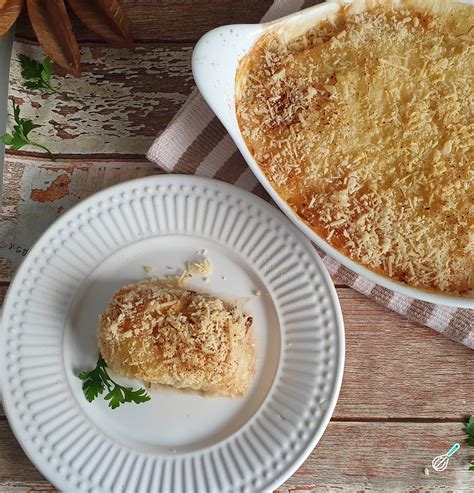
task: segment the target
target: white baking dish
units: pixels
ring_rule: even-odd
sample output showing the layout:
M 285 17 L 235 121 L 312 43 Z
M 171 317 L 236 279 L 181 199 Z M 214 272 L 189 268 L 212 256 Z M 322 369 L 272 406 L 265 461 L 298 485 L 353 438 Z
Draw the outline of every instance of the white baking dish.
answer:
M 198 88 L 206 101 L 224 125 L 255 175 L 281 209 L 304 234 L 313 242 L 339 262 L 355 272 L 380 285 L 404 295 L 430 302 L 459 307 L 474 308 L 474 297 L 445 295 L 410 287 L 378 274 L 351 260 L 330 245 L 303 222 L 274 190 L 250 153 L 241 135 L 236 116 L 235 105 L 235 87 L 236 73 L 239 62 L 261 35 L 271 30 L 276 30 L 289 39 L 302 34 L 318 21 L 338 11 L 343 1 L 331 0 L 272 22 L 262 24 L 225 26 L 212 30 L 201 38 L 195 48 L 192 61 L 193 73 Z M 464 2 L 474 4 L 473 0 L 468 0 Z

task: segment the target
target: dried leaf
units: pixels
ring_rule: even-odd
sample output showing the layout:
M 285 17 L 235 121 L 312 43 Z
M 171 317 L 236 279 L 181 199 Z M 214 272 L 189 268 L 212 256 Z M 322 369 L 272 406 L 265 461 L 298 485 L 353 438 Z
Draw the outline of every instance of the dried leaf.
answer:
M 36 35 L 46 54 L 56 63 L 67 72 L 77 77 L 80 77 L 80 56 L 79 47 L 73 33 L 71 24 L 65 7 L 64 0 L 27 0 L 27 6 L 30 19 Z
M 24 4 L 24 0 L 0 0 L 0 37 L 6 34 L 15 22 L 19 16 Z
M 124 10 L 117 0 L 93 0 L 89 1 L 79 0 L 68 0 L 71 7 L 80 20 L 91 30 L 106 40 L 112 46 L 133 48 L 133 41 L 129 26 Z

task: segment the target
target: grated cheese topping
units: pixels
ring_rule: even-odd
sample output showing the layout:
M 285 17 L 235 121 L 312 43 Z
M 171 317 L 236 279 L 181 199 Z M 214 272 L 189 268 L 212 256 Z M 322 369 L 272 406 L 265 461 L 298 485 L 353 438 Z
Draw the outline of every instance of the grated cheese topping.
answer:
M 212 265 L 209 259 L 205 258 L 205 259 L 199 262 L 188 262 L 186 266 L 186 270 L 189 274 L 193 275 L 194 274 L 210 274 L 212 271 Z
M 254 351 L 252 341 L 252 319 L 234 305 L 230 305 L 210 294 L 198 293 L 181 287 L 175 282 L 155 278 L 124 287 L 116 293 L 100 320 L 98 331 L 99 346 L 102 355 L 110 368 L 118 374 L 139 379 L 147 382 L 171 385 L 178 388 L 188 388 L 223 396 L 237 396 L 244 395 L 251 383 L 254 371 Z
M 319 23 L 302 36 L 287 42 L 281 33 L 270 32 L 263 36 L 241 63 L 237 76 L 236 110 L 241 131 L 249 149 L 273 186 L 299 216 L 330 244 L 354 260 L 377 272 L 413 286 L 450 293 L 466 293 L 473 288 L 474 228 L 473 146 L 474 140 L 474 8 L 468 5 L 437 1 L 407 0 L 396 2 L 374 0 L 343 7 L 331 20 Z

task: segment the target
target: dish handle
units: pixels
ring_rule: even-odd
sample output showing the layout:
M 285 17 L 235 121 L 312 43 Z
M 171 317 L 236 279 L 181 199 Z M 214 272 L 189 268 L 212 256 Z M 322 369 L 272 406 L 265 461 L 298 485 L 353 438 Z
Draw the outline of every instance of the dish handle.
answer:
M 201 37 L 194 49 L 192 57 L 192 71 L 198 90 L 214 112 L 231 134 L 231 129 L 236 128 L 235 105 L 235 82 L 236 72 L 241 59 L 247 52 L 264 30 L 261 24 L 240 24 L 223 26 L 212 30 Z

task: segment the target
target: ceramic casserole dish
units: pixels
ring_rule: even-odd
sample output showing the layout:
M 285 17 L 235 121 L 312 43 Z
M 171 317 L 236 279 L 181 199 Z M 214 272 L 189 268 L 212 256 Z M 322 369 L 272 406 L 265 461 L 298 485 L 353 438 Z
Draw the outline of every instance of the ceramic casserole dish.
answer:
M 433 303 L 466 308 L 474 308 L 474 299 L 471 294 L 463 296 L 445 294 L 412 287 L 379 274 L 352 260 L 330 245 L 301 219 L 297 215 L 273 188 L 251 154 L 241 134 L 237 119 L 235 103 L 236 85 L 236 75 L 240 60 L 250 51 L 257 40 L 263 35 L 269 32 L 276 32 L 289 40 L 302 35 L 319 21 L 339 10 L 342 4 L 348 4 L 342 0 L 331 0 L 271 22 L 249 25 L 232 25 L 220 27 L 209 32 L 200 39 L 195 48 L 192 61 L 193 73 L 198 88 L 206 101 L 226 128 L 254 174 L 280 208 L 299 229 L 315 244 L 336 260 L 351 270 L 375 283 L 401 294 Z M 474 4 L 474 0 L 464 0 L 464 3 Z

